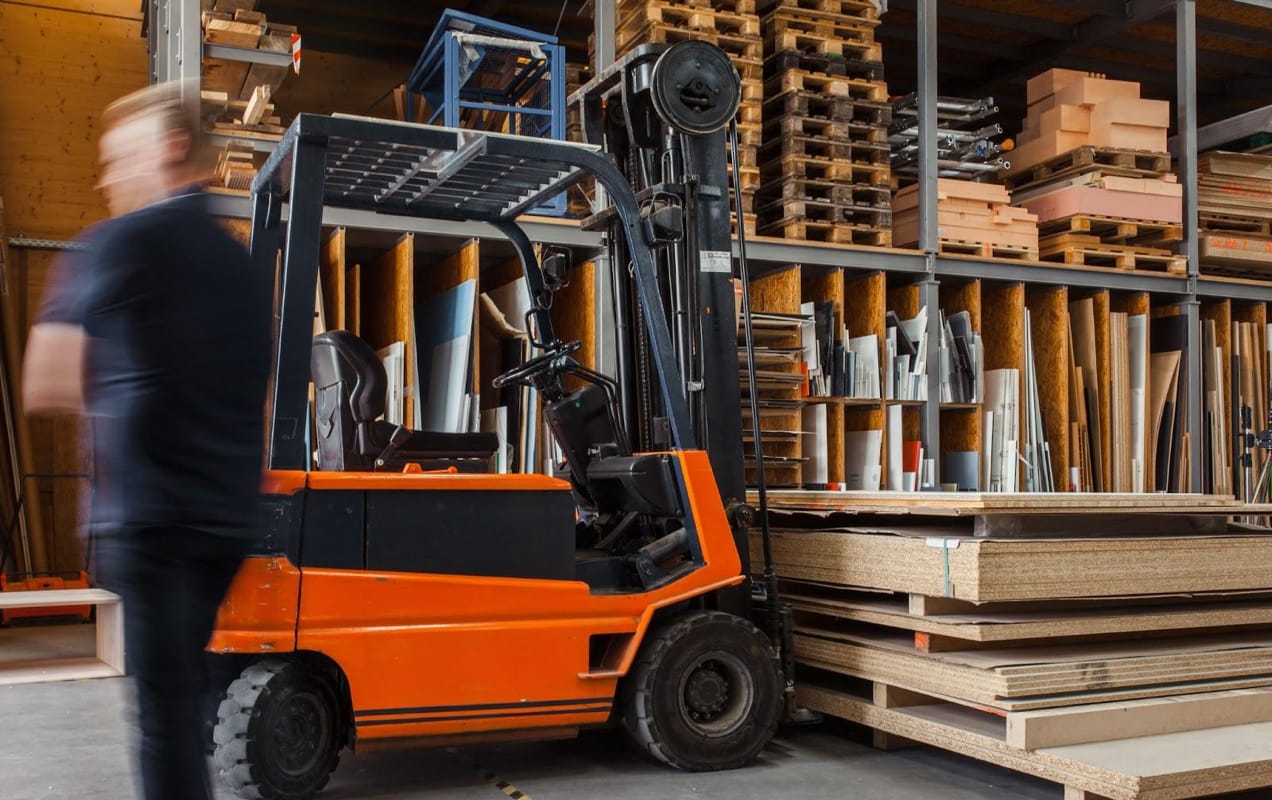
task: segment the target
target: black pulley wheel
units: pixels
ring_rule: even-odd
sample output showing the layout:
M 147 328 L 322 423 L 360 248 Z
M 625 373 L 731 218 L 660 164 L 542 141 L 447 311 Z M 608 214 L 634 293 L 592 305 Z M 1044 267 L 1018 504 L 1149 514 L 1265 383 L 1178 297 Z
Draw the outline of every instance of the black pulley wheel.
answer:
M 661 54 L 654 66 L 651 81 L 651 95 L 654 106 L 660 117 L 672 127 L 687 134 L 704 135 L 723 129 L 736 115 L 741 101 L 741 83 L 737 72 L 726 53 L 715 45 L 703 41 L 689 40 L 673 45 Z

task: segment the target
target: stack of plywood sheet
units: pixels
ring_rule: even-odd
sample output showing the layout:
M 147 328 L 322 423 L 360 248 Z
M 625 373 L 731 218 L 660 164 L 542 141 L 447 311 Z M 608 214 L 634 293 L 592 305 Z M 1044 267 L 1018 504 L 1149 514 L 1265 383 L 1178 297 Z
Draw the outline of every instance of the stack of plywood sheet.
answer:
M 886 246 L 890 244 L 890 149 L 887 138 L 891 115 L 886 84 L 882 80 L 882 53 L 873 31 L 879 23 L 877 6 L 868 0 L 772 0 L 763 4 L 762 17 L 765 50 L 762 163 L 758 207 L 760 233 L 801 240 Z
M 1200 256 L 1208 271 L 1231 273 L 1267 279 L 1272 273 L 1272 156 L 1219 152 L 1203 154 L 1199 162 L 1198 203 L 1201 229 Z
M 942 252 L 962 253 L 980 256 L 1037 259 L 1039 246 L 1037 217 L 1028 210 L 1013 206 L 1007 189 L 1001 186 L 958 179 L 938 179 L 938 233 Z M 894 242 L 899 246 L 914 246 L 919 240 L 918 209 L 918 186 L 914 185 L 898 191 L 894 200 Z
M 616 56 L 620 57 L 643 44 L 699 40 L 713 43 L 728 53 L 742 81 L 742 103 L 738 118 L 739 146 L 739 164 L 736 169 L 743 193 L 743 208 L 734 210 L 741 213 L 747 233 L 755 234 L 754 196 L 759 182 L 757 151 L 761 138 L 761 111 L 763 67 L 763 47 L 755 0 L 617 0 L 615 11 L 617 19 Z M 589 36 L 589 53 L 594 55 L 594 39 Z
M 1029 111 L 1006 178 L 1013 189 L 1013 202 L 1039 215 L 1041 258 L 1070 264 L 1184 272 L 1185 261 L 1173 253 L 1173 246 L 1182 240 L 1182 191 L 1170 169 L 1170 156 L 1166 153 L 1170 103 L 1140 97 L 1140 84 L 1071 70 L 1053 69 L 1028 81 Z
M 202 17 L 204 43 L 290 54 L 299 46 L 300 38 L 296 27 L 269 21 L 264 14 L 255 10 L 257 0 L 217 0 L 211 3 L 205 1 Z M 214 91 L 224 92 L 232 99 L 248 100 L 257 86 L 267 85 L 276 90 L 292 68 L 287 66 L 256 64 L 241 60 L 218 58 L 205 58 L 202 65 L 202 88 Z
M 1080 798 L 1191 798 L 1272 784 L 1272 589 L 1272 531 L 1230 527 L 1228 516 L 1235 507 L 1230 498 L 1115 496 L 1102 503 L 1091 496 L 1050 497 L 1032 514 L 1026 496 L 960 498 L 943 508 L 939 498 L 869 496 L 859 505 L 839 492 L 838 509 L 865 508 L 840 528 L 781 528 L 774 532 L 773 551 L 784 599 L 795 611 L 799 702 L 810 709 L 874 727 L 880 746 L 899 744 L 887 735 L 924 742 L 1057 781 Z M 1250 735 L 1265 737 L 1234 753 L 1230 744 Z M 755 536 L 753 558 L 761 557 Z

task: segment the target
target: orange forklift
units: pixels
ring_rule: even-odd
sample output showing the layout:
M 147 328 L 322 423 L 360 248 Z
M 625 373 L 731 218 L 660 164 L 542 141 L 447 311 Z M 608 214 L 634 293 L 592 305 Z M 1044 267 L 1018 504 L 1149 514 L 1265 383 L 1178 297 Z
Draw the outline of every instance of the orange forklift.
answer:
M 785 712 L 789 695 L 789 625 L 776 600 L 772 577 L 752 586 L 746 541 L 757 514 L 746 502 L 726 147 L 740 99 L 739 79 L 726 54 L 709 44 L 688 43 L 640 48 L 575 93 L 588 125 L 586 144 L 350 117 L 299 115 L 254 181 L 251 252 L 263 270 L 281 267 L 272 383 L 262 547 L 243 567 L 222 606 L 209 650 L 232 656 L 237 674 L 220 701 L 214 733 L 215 765 L 240 797 L 308 799 L 326 784 L 344 748 L 409 737 L 433 745 L 570 737 L 585 728 L 620 723 L 645 753 L 678 769 L 715 770 L 742 767 L 766 746 Z M 494 435 L 414 431 L 384 421 L 386 373 L 369 345 L 343 330 L 313 336 L 312 317 L 324 207 L 489 224 L 509 241 L 521 259 L 532 306 L 526 321 L 537 355 L 493 380 L 493 387 L 533 386 L 563 460 L 560 476 L 488 473 Z M 565 253 L 538 254 L 517 218 L 590 174 L 611 203 L 584 226 L 604 231 L 611 262 L 617 380 L 583 367 L 572 357 L 581 344 L 556 339 L 547 308 L 569 265 Z

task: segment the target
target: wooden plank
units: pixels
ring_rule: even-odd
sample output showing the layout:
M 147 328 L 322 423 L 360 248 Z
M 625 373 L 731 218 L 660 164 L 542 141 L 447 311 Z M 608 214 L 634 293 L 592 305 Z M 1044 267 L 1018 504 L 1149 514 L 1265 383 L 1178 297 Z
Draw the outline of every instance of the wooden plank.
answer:
M 0 608 L 60 607 L 86 605 L 107 605 L 121 602 L 121 598 L 112 592 L 102 589 L 63 589 L 61 590 L 44 590 L 0 592 Z
M 1053 494 L 996 492 L 821 492 L 802 490 L 784 490 L 771 493 L 768 500 L 774 508 L 816 511 L 833 511 L 849 514 L 901 514 L 907 516 L 961 517 L 988 514 L 1034 513 L 1099 514 L 1130 510 L 1146 514 L 1272 514 L 1272 505 L 1248 505 L 1234 501 L 1232 496 L 1182 493 L 1156 495 L 1077 492 L 1058 492 Z
M 1007 715 L 1006 741 L 1012 746 L 1027 750 L 1216 728 L 1232 725 L 1272 722 L 1272 688 L 1259 688 L 1074 707 L 1016 712 Z
M 1174 605 L 1119 605 L 1071 608 L 1019 608 L 1021 603 L 1001 604 L 984 609 L 940 598 L 912 595 L 908 599 L 885 595 L 819 591 L 799 583 L 788 585 L 782 596 L 798 611 L 817 614 L 837 619 L 921 633 L 961 642 L 964 649 L 977 644 L 1018 642 L 1162 632 L 1204 631 L 1211 629 L 1272 625 L 1272 602 L 1266 600 L 1234 600 Z
M 0 664 L 0 685 L 16 685 L 45 682 L 117 677 L 122 674 L 117 667 L 94 657 L 23 662 Z

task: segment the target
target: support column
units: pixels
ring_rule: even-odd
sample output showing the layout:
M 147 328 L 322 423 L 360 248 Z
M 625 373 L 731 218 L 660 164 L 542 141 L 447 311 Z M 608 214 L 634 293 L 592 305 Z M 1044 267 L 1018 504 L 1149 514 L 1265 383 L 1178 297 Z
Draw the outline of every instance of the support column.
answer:
M 1200 313 L 1196 292 L 1199 269 L 1197 175 L 1196 0 L 1176 0 L 1177 88 L 1177 118 L 1179 179 L 1184 187 L 1184 253 L 1187 257 L 1188 299 L 1184 307 L 1187 320 L 1186 367 L 1187 389 L 1187 429 L 1190 434 L 1191 467 L 1190 478 L 1193 491 L 1202 491 L 1203 465 L 1202 369 Z
M 936 260 L 939 249 L 938 215 L 937 132 L 937 0 L 919 0 L 917 7 L 918 70 L 919 180 L 919 248 L 925 252 L 927 279 L 922 286 L 922 294 L 928 317 L 927 385 L 928 399 L 922 410 L 921 437 L 927 454 L 936 464 L 935 482 L 940 480 L 940 344 L 942 336 L 939 314 L 939 286 L 935 276 Z

